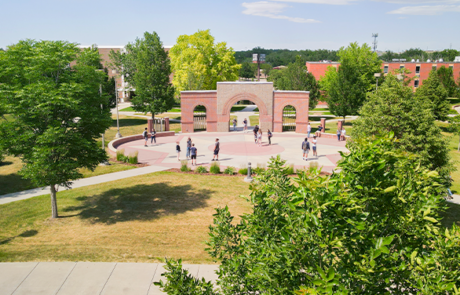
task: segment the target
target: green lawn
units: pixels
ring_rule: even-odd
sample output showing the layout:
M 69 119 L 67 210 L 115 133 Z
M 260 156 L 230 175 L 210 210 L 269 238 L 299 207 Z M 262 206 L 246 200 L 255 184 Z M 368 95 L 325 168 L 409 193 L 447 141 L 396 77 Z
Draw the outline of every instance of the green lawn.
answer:
M 249 116 L 250 126 L 260 125 L 259 124 L 259 116 L 255 115 L 251 116 Z
M 162 261 L 166 258 L 181 258 L 188 263 L 213 263 L 212 259 L 204 250 L 215 208 L 228 206 L 237 221 L 239 216 L 250 211 L 249 203 L 239 196 L 249 195 L 249 185 L 242 180 L 243 177 L 226 177 L 160 172 L 87 187 L 58 192 L 57 200 L 60 218 L 56 220 L 50 220 L 50 205 L 49 194 L 0 206 L 0 262 L 15 261 L 74 261 L 149 262 Z
M 450 97 L 452 98 L 448 98 L 451 108 L 456 105 L 460 105 L 460 98 Z
M 246 106 L 242 105 L 236 105 L 232 106 L 230 113 L 231 112 L 235 112 L 240 111 L 246 108 Z

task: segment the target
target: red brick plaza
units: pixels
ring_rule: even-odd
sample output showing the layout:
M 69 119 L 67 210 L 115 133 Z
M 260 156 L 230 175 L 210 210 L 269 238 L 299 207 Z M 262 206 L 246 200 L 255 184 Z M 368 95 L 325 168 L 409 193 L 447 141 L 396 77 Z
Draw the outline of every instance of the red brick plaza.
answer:
M 181 92 L 181 107 L 182 133 L 190 133 L 194 132 L 194 111 L 197 106 L 204 106 L 206 109 L 206 131 L 211 132 L 228 132 L 229 128 L 230 112 L 233 105 L 238 102 L 244 100 L 248 100 L 257 105 L 260 115 L 260 128 L 265 132 L 269 129 L 275 132 L 283 132 L 283 109 L 288 105 L 293 106 L 296 110 L 295 133 L 306 133 L 307 131 L 309 108 L 309 92 L 303 91 L 275 91 L 272 82 L 219 82 L 217 85 L 217 90 L 203 91 L 185 91 Z

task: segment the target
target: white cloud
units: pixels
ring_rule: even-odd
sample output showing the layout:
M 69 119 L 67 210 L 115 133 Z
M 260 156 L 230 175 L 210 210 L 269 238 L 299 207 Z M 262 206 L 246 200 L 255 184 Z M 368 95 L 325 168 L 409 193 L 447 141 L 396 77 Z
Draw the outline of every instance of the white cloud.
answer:
M 419 4 L 417 5 L 424 4 L 451 4 L 460 3 L 460 0 L 374 0 L 372 1 L 380 2 L 384 2 L 398 4 Z
M 335 5 L 345 5 L 350 4 L 359 0 L 272 0 L 275 1 L 282 2 L 301 3 L 316 4 Z
M 402 7 L 392 11 L 388 12 L 388 14 L 392 14 L 413 15 L 439 15 L 445 12 L 460 12 L 460 5 L 436 5 L 428 6 L 430 5 L 426 5 L 424 6 L 408 6 Z
M 290 17 L 285 15 L 281 15 L 285 8 L 290 7 L 286 4 L 278 3 L 275 2 L 259 1 L 260 2 L 244 3 L 241 5 L 247 9 L 243 11 L 244 14 L 251 15 L 266 17 L 276 19 L 282 19 L 294 22 L 301 23 L 318 23 L 318 20 L 301 18 L 299 17 Z

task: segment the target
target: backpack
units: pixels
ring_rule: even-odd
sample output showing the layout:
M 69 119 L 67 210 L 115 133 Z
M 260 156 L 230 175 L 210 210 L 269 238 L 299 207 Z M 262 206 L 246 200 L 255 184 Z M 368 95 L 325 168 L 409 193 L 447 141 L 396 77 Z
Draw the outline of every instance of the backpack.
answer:
M 147 137 L 147 131 L 144 130 L 143 135 L 144 138 Z
M 303 141 L 305 142 L 302 142 L 302 148 L 303 150 L 307 150 L 310 149 L 310 145 L 308 141 L 307 142 Z

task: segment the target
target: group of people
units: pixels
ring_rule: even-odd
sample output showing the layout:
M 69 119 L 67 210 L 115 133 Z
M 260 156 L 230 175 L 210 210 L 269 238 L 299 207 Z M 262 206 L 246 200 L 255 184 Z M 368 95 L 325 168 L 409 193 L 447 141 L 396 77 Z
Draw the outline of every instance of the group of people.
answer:
M 346 131 L 343 127 L 338 129 L 336 134 L 339 142 L 340 141 L 345 141 L 346 139 Z M 321 137 L 322 131 L 323 131 L 323 127 L 322 125 L 318 125 L 317 130 L 315 133 L 316 138 L 317 137 Z M 311 123 L 308 123 L 307 130 L 307 137 L 310 138 L 310 136 L 312 128 L 310 124 Z
M 310 146 L 310 142 L 308 137 L 303 140 L 301 147 L 302 148 L 303 160 L 308 160 L 308 155 L 311 149 L 313 150 L 313 156 L 316 157 L 317 157 L 317 139 L 316 135 L 314 135 Z
M 343 129 L 337 129 L 337 133 L 336 134 L 339 142 L 340 140 L 344 141 L 346 140 L 345 136 L 346 138 L 346 130 L 342 128 Z
M 263 134 L 262 129 L 260 129 L 258 125 L 255 125 L 254 130 L 253 128 L 254 136 L 254 140 L 256 145 L 257 143 L 260 148 L 262 145 L 262 136 Z M 268 128 L 267 133 L 267 135 L 269 143 L 270 146 L 271 144 L 272 133 Z
M 186 156 L 187 160 L 190 159 L 191 161 L 192 166 L 196 166 L 197 164 L 196 160 L 197 156 L 197 149 L 195 145 L 192 141 L 190 137 L 188 137 L 187 142 Z M 220 149 L 220 143 L 218 138 L 216 138 L 213 151 L 214 157 L 213 155 L 212 161 L 219 161 L 218 157 Z M 176 144 L 176 148 L 177 158 L 179 162 L 180 160 L 180 154 L 181 150 L 179 141 L 177 141 Z
M 146 127 L 142 135 L 145 141 L 144 146 L 148 147 L 147 146 L 148 139 L 149 137 L 148 130 Z M 151 145 L 154 141 L 156 145 L 156 131 L 154 128 L 151 134 Z

